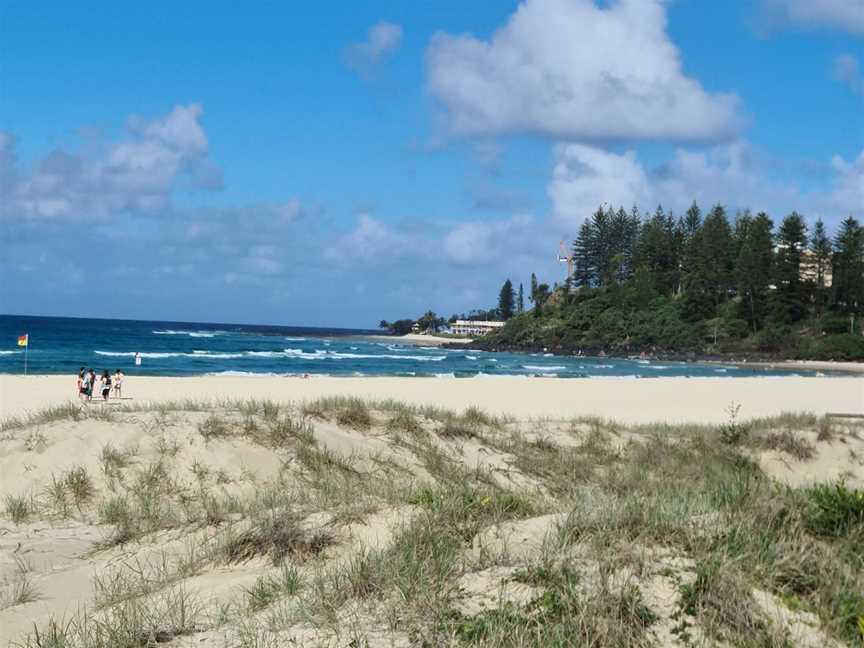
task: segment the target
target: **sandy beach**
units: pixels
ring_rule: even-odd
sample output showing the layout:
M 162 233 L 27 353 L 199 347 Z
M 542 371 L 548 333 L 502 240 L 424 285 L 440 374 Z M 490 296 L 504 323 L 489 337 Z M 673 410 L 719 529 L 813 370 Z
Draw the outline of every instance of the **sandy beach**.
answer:
M 371 399 L 394 399 L 416 404 L 433 405 L 458 410 L 473 406 L 498 414 L 508 414 L 519 418 L 597 416 L 632 423 L 659 421 L 713 423 L 726 421 L 730 404 L 740 404 L 740 418 L 772 416 L 785 412 L 811 412 L 819 415 L 829 412 L 864 413 L 864 380 L 856 377 L 673 378 L 568 380 L 552 378 L 497 377 L 493 378 L 361 378 L 313 377 L 309 378 L 208 376 L 200 377 L 140 377 L 128 375 L 123 397 L 140 401 L 199 399 L 270 399 L 280 402 L 302 401 L 330 395 L 348 395 Z M 0 417 L 14 416 L 74 399 L 74 379 L 70 376 L 26 376 L 0 375 Z M 95 401 L 89 407 L 102 407 Z
M 448 337 L 432 335 L 416 334 L 413 333 L 400 336 L 379 335 L 368 336 L 369 339 L 398 343 L 404 343 L 411 344 L 415 346 L 441 346 L 444 344 L 471 344 L 474 340 L 470 338 L 458 337 Z

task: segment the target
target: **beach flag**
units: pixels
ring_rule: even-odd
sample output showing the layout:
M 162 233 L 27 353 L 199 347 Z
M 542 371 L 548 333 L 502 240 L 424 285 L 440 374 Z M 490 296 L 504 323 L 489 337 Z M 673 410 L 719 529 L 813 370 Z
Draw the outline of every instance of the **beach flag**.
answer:
M 30 335 L 26 334 L 22 336 L 18 336 L 18 346 L 23 347 L 28 347 L 28 342 L 29 336 Z

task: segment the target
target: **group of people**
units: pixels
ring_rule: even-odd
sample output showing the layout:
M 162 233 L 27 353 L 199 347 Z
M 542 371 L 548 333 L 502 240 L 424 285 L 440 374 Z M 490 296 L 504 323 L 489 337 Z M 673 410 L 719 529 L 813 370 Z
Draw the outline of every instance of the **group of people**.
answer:
M 113 387 L 115 398 L 122 398 L 123 372 L 118 368 L 112 378 L 108 370 L 104 370 L 101 378 L 97 378 L 97 374 L 92 368 L 88 369 L 81 367 L 79 371 L 76 384 L 77 394 L 82 401 L 92 401 L 94 390 L 101 392 L 102 399 L 107 401 L 110 397 L 112 388 Z

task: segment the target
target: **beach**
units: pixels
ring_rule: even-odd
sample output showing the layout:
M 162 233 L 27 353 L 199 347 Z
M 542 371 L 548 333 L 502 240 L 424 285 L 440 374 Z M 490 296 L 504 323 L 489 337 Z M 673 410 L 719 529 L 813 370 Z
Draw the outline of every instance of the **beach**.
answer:
M 661 421 L 672 422 L 719 423 L 727 420 L 729 406 L 739 405 L 741 419 L 771 416 L 786 412 L 837 413 L 864 413 L 864 380 L 858 377 L 654 378 L 642 379 L 597 378 L 593 379 L 566 379 L 510 376 L 466 378 L 340 377 L 209 376 L 187 377 L 140 377 L 133 374 L 126 376 L 123 403 L 192 399 L 239 400 L 252 398 L 268 399 L 283 403 L 336 395 L 355 396 L 373 400 L 393 399 L 414 404 L 438 406 L 458 410 L 476 406 L 488 412 L 523 418 L 563 418 L 593 416 L 633 423 Z M 0 417 L 16 416 L 66 402 L 78 402 L 74 395 L 74 376 L 51 375 L 0 375 Z M 95 398 L 88 408 L 104 407 Z

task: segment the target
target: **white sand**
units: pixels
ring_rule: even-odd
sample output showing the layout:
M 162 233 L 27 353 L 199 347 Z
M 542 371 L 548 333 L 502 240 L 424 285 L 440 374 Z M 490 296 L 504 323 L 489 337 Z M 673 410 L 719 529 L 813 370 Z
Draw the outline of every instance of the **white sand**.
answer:
M 462 337 L 449 337 L 421 334 L 412 334 L 414 333 L 400 336 L 389 336 L 385 335 L 375 336 L 369 336 L 368 339 L 372 339 L 398 343 L 407 343 L 416 346 L 439 346 L 450 343 L 457 344 L 468 344 L 473 342 L 473 339 Z
M 204 377 L 139 377 L 128 375 L 124 384 L 124 397 L 140 401 L 192 399 L 225 399 L 264 398 L 284 402 L 310 399 L 330 395 L 350 395 L 373 399 L 393 399 L 460 410 L 470 406 L 478 406 L 492 413 L 506 413 L 520 418 L 539 417 L 561 418 L 592 415 L 628 422 L 658 421 L 715 423 L 728 420 L 727 408 L 733 403 L 741 405 L 740 418 L 776 415 L 782 412 L 812 412 L 818 414 L 829 412 L 864 413 L 864 379 L 857 377 L 660 378 L 644 379 L 572 379 L 507 377 L 481 378 L 353 378 L 317 377 L 307 378 L 210 376 Z M 0 375 L 0 418 L 22 414 L 52 405 L 74 400 L 74 378 L 70 376 L 27 376 Z M 94 400 L 93 408 L 102 406 Z

